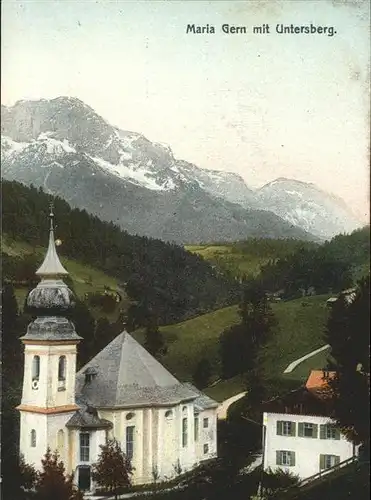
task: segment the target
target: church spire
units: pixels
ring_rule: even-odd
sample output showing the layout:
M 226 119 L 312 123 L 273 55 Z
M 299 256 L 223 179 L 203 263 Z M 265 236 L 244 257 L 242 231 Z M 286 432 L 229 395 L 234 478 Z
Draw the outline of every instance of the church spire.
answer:
M 39 268 L 36 272 L 36 275 L 40 276 L 47 279 L 53 278 L 59 276 L 64 276 L 68 275 L 68 271 L 64 268 L 59 259 L 56 249 L 54 235 L 54 220 L 53 205 L 51 202 L 49 216 L 50 220 L 49 241 L 48 249 L 43 262 Z

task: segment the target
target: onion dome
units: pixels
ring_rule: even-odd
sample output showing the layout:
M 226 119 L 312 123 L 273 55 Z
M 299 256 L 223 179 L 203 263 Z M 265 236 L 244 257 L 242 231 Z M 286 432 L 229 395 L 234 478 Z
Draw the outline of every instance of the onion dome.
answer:
M 66 284 L 61 280 L 42 280 L 37 286 L 37 287 L 30 292 L 27 298 L 27 306 L 30 308 L 43 309 L 47 313 L 54 310 L 63 312 L 69 309 L 75 305 L 73 294 Z
M 26 336 L 21 337 L 21 340 L 32 341 L 79 341 L 83 338 L 76 333 L 74 325 L 69 319 L 57 316 L 48 316 L 44 317 L 38 317 L 28 325 Z

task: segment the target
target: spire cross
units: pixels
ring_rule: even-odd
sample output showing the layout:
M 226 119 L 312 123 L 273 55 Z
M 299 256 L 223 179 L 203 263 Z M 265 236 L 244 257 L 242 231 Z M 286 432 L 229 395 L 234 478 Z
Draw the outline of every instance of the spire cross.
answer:
M 50 211 L 49 215 L 50 219 L 50 231 L 52 231 L 54 230 L 54 226 L 53 222 L 54 218 L 54 214 L 53 212 L 54 206 L 53 202 L 50 202 L 49 207 Z

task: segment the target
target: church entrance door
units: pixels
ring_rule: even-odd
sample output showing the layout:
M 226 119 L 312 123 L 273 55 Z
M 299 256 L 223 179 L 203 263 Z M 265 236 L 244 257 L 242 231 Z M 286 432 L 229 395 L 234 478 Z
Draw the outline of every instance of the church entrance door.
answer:
M 91 471 L 90 466 L 79 466 L 78 469 L 78 488 L 81 490 L 85 491 L 89 491 L 91 488 Z

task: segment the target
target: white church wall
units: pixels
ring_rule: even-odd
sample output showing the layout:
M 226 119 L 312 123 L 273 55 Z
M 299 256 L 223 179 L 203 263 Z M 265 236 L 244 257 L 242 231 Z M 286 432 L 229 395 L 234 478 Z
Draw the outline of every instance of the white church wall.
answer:
M 20 453 L 23 454 L 26 463 L 33 464 L 37 470 L 41 470 L 42 468 L 41 460 L 48 446 L 47 437 L 47 428 L 46 415 L 38 413 L 25 412 L 21 411 L 20 414 Z M 31 431 L 36 431 L 32 442 Z
M 23 386 L 22 404 L 30 406 L 44 407 L 53 407 L 74 404 L 75 398 L 76 347 L 75 345 L 43 345 L 25 344 L 25 351 L 24 380 Z M 63 355 L 66 356 L 66 378 L 64 386 L 64 390 L 57 390 L 61 388 L 58 383 L 58 369 L 59 357 Z M 33 358 L 38 355 L 40 359 L 40 367 L 39 376 L 37 381 L 33 381 Z
M 72 416 L 74 412 L 70 412 L 55 414 L 50 414 L 46 416 L 47 436 L 47 444 L 50 448 L 52 452 L 57 451 L 60 455 L 61 460 L 63 460 L 67 470 L 68 468 L 68 458 L 69 454 L 68 449 L 68 430 L 65 426 L 68 421 Z M 58 440 L 58 435 L 59 431 L 63 431 L 63 441 L 60 437 Z M 42 451 L 40 448 L 39 453 Z
M 217 456 L 217 418 L 216 409 L 208 409 L 210 410 L 205 410 L 199 413 L 198 417 L 199 419 L 199 433 L 198 440 L 196 444 L 196 461 L 200 462 Z
M 194 406 L 192 401 L 191 403 L 180 405 L 178 414 L 180 418 L 179 427 L 179 459 L 182 472 L 185 472 L 191 469 L 194 465 L 196 461 L 195 457 L 194 434 Z M 184 418 L 187 418 L 187 442 L 186 446 L 183 446 L 182 439 L 182 422 Z
M 177 417 L 178 413 L 178 407 L 169 407 L 159 409 L 159 418 L 162 423 L 162 432 L 158 437 L 162 441 L 161 445 L 162 455 L 158 470 L 161 478 L 172 478 L 175 474 L 174 465 L 176 462 L 178 457 L 179 443 L 179 436 L 177 432 L 179 426 Z

